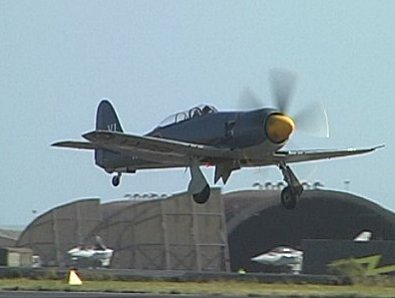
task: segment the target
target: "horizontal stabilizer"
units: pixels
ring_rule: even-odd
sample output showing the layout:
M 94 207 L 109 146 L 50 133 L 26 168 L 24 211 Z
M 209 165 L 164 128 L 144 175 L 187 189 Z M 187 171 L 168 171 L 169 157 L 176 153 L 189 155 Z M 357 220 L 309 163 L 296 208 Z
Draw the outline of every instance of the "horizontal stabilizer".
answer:
M 51 146 L 56 147 L 71 148 L 75 149 L 92 150 L 99 149 L 98 145 L 94 144 L 94 143 L 78 141 L 60 141 L 62 142 L 58 142 L 51 144 Z

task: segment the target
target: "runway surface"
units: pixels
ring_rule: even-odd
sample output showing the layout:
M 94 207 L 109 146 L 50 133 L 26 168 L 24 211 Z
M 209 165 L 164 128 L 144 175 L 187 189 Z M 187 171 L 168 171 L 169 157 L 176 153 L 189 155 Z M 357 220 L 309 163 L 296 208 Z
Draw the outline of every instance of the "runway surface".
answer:
M 57 292 L 35 291 L 0 291 L 0 298 L 125 298 L 129 297 L 134 298 L 146 298 L 150 297 L 157 298 L 176 298 L 174 297 L 182 298 L 214 298 L 225 297 L 227 296 L 210 295 L 202 296 L 204 295 L 170 294 L 156 294 L 158 295 L 148 293 L 144 294 L 140 293 L 109 293 L 89 292 L 91 293 L 83 292 Z M 230 296 L 233 298 L 238 298 L 235 296 Z

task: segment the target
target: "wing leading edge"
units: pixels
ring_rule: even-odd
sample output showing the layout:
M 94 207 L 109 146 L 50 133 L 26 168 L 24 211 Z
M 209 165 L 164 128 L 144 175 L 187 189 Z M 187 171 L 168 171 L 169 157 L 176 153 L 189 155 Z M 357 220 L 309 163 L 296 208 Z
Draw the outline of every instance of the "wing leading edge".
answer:
M 93 131 L 83 135 L 84 138 L 97 145 L 114 151 L 128 151 L 133 152 L 133 154 L 140 152 L 149 152 L 164 155 L 185 157 L 192 158 L 192 157 L 204 159 L 234 159 L 238 156 L 230 150 L 204 145 L 184 142 L 148 136 L 140 136 L 116 132 L 102 131 Z
M 381 145 L 373 147 L 360 149 L 351 148 L 349 149 L 331 150 L 306 150 L 284 151 L 279 151 L 273 154 L 274 159 L 288 163 L 311 161 L 336 158 L 341 157 L 345 157 L 355 155 L 365 154 L 376 150 L 384 147 L 384 145 Z
M 57 147 L 88 150 L 102 149 L 121 153 L 125 155 L 139 158 L 148 162 L 154 162 L 164 165 L 157 168 L 168 167 L 180 167 L 188 166 L 192 159 L 199 164 L 204 164 L 211 161 L 220 162 L 237 159 L 237 154 L 228 149 L 224 149 L 200 144 L 189 143 L 166 139 L 148 136 L 143 136 L 127 134 L 119 132 L 101 131 L 91 131 L 82 136 L 90 142 L 76 141 L 63 141 L 52 144 L 52 146 Z

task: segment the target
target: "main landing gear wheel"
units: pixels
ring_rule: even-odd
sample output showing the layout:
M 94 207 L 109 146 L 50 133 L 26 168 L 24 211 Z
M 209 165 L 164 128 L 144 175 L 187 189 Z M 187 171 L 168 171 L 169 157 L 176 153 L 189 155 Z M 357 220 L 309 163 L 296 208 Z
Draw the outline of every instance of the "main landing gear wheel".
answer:
M 284 188 L 281 193 L 281 202 L 284 207 L 289 210 L 295 208 L 296 206 L 297 200 L 303 192 L 303 188 L 301 184 L 289 166 L 286 165 L 284 161 L 279 164 L 280 170 L 281 170 L 284 177 L 284 181 L 287 183 L 287 187 Z
M 289 210 L 294 209 L 296 206 L 296 204 L 298 196 L 293 193 L 291 188 L 289 186 L 285 188 L 284 188 L 281 193 L 281 201 L 284 207 Z
M 119 174 L 115 176 L 112 178 L 112 185 L 115 187 L 119 186 L 120 182 L 121 175 Z
M 193 199 L 196 203 L 201 204 L 205 203 L 209 199 L 211 191 L 209 186 L 207 185 L 200 193 L 194 194 L 193 195 Z

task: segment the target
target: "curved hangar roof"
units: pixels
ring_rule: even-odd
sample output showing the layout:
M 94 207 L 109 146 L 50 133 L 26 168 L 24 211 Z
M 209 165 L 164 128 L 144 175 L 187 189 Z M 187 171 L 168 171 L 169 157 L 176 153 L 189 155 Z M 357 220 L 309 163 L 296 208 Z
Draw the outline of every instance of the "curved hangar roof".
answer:
M 282 245 L 299 248 L 303 239 L 352 239 L 363 230 L 370 230 L 373 234 L 373 239 L 395 240 L 395 214 L 366 199 L 344 192 L 318 190 L 305 190 L 295 210 L 285 210 L 280 203 L 280 191 L 263 191 L 243 191 L 224 194 L 224 200 L 226 216 L 229 249 L 232 271 L 242 267 L 249 271 L 261 271 L 260 265 L 251 262 L 250 258 L 270 250 L 274 247 Z

